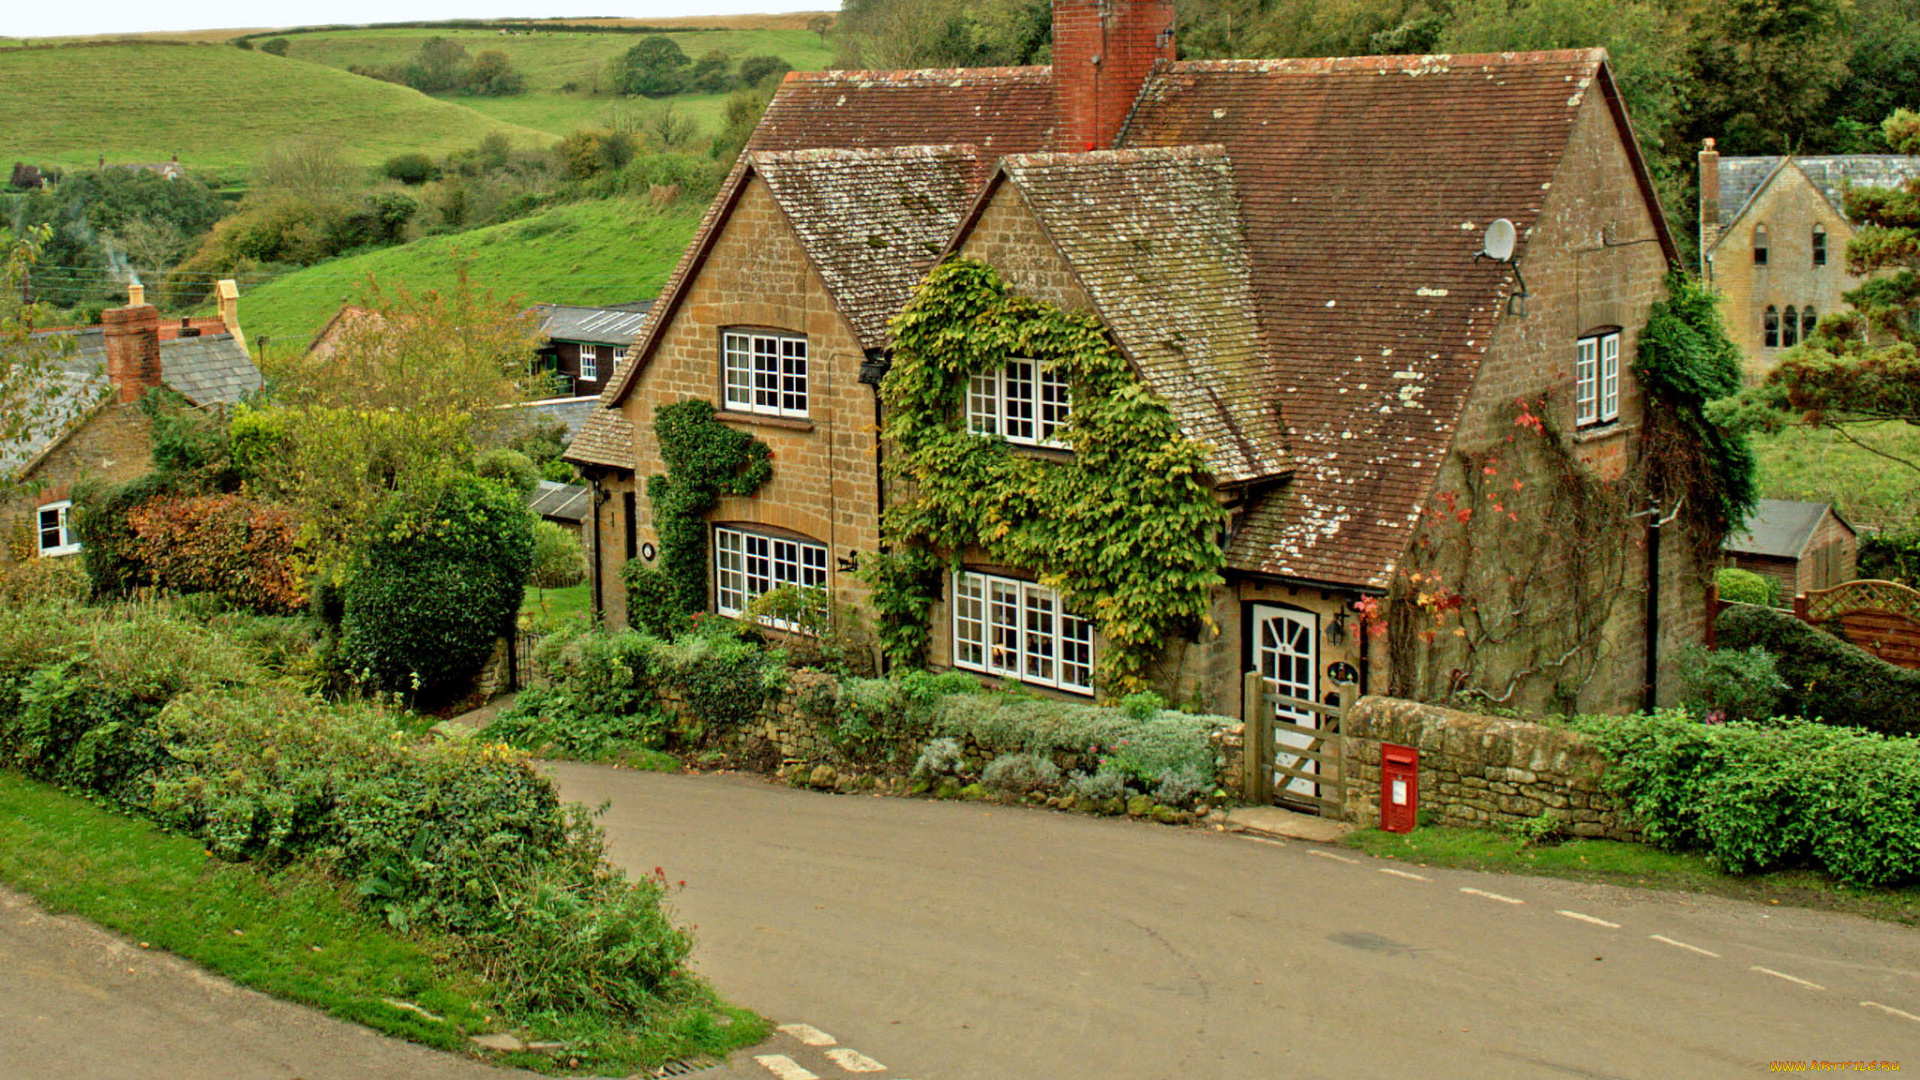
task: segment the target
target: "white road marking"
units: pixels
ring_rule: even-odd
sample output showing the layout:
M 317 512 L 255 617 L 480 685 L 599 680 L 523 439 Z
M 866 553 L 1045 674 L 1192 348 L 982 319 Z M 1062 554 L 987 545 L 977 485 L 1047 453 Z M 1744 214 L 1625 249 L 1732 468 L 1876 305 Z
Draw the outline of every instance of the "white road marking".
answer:
M 847 1072 L 860 1073 L 883 1072 L 887 1067 L 849 1047 L 825 1051 L 825 1056 Z
M 1749 970 L 1764 974 L 1797 984 L 1812 990 L 1825 991 L 1825 987 L 1807 980 L 1781 972 L 1758 966 L 1752 966 Z
M 1307 854 L 1333 860 L 1352 865 L 1358 865 L 1358 860 L 1315 849 L 1308 849 Z
M 1430 882 L 1434 879 L 1406 871 L 1390 868 L 1381 868 L 1380 872 L 1386 874 L 1406 879 L 1424 882 Z
M 1463 887 L 1459 890 L 1465 894 L 1477 896 L 1509 904 L 1516 905 L 1524 904 L 1524 900 L 1469 887 Z
M 1569 910 L 1558 910 L 1556 913 L 1568 918 L 1605 928 L 1616 929 L 1621 928 L 1619 924 L 1581 913 Z
M 1893 1016 L 1920 1024 L 1920 1015 L 1916 1015 L 1877 1002 L 1863 1001 L 1862 1006 L 1878 1010 Z
M 1240 833 L 1240 838 L 1250 841 L 1265 844 L 1284 847 L 1289 845 L 1285 842 L 1280 840 L 1243 833 Z
M 808 1046 L 821 1047 L 836 1045 L 837 1039 L 810 1025 L 802 1023 L 781 1024 L 776 1028 L 780 1033 L 788 1035 Z
M 779 1080 L 820 1080 L 819 1076 L 803 1067 L 784 1055 L 757 1055 L 754 1060 Z
M 1657 934 L 1652 934 L 1650 939 L 1683 949 L 1711 958 L 1720 958 L 1720 954 L 1715 953 L 1702 948 Z

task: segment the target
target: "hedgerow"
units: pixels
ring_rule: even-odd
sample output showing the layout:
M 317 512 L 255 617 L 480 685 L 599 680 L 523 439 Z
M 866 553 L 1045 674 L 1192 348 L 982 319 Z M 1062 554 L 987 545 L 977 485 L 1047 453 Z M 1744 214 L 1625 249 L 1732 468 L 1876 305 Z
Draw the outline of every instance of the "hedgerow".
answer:
M 1758 647 L 1774 655 L 1777 672 L 1787 685 L 1777 706 L 1779 713 L 1900 735 L 1920 735 L 1920 672 L 1895 666 L 1837 637 L 1779 610 L 1736 605 L 1721 612 L 1716 623 L 1717 644 L 1724 649 L 1740 650 Z

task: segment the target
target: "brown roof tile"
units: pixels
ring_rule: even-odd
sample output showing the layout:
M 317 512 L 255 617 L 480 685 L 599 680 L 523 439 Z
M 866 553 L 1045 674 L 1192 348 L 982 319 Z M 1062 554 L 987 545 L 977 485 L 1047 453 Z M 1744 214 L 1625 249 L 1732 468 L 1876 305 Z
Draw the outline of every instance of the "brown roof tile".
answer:
M 590 410 L 564 455 L 565 460 L 581 464 L 618 468 L 630 471 L 634 469 L 634 429 L 620 410 L 595 404 Z
M 1220 146 L 1017 156 L 1003 160 L 1003 169 L 1089 295 L 1098 314 L 1153 391 L 1167 404 L 1190 436 L 1211 447 L 1210 461 L 1216 480 L 1230 483 L 1276 475 L 1285 469 L 1284 439 L 1274 414 L 1272 389 L 1264 384 L 1263 349 L 1251 289 L 1251 267 L 1231 166 Z

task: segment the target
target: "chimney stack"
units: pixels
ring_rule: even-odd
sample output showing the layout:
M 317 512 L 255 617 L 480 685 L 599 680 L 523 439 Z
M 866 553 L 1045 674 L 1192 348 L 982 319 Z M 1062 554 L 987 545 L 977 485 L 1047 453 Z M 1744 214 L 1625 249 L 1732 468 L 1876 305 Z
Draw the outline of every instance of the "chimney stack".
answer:
M 233 279 L 222 279 L 217 282 L 216 293 L 219 315 L 227 331 L 243 349 L 249 348 L 241 328 L 237 310 L 238 296 L 237 282 Z
M 1714 138 L 1706 138 L 1698 155 L 1700 271 L 1704 279 L 1711 280 L 1712 268 L 1707 254 L 1720 236 L 1720 197 L 1719 156 Z
M 121 404 L 134 404 L 149 390 L 162 386 L 162 373 L 159 334 L 160 319 L 154 306 L 141 305 L 106 310 L 102 316 L 108 378 Z
M 1111 148 L 1144 82 L 1158 61 L 1175 59 L 1173 0 L 1053 0 L 1053 53 L 1052 80 L 1055 111 L 1055 149 L 1066 153 Z

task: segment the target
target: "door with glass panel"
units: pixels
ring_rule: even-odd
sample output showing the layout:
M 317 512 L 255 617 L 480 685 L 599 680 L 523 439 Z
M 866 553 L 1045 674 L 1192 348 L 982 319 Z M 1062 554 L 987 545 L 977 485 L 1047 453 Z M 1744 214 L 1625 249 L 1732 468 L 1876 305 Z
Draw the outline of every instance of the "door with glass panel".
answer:
M 1317 702 L 1317 618 L 1311 612 L 1258 604 L 1251 606 L 1252 660 L 1270 695 Z M 1314 744 L 1314 736 L 1276 729 L 1271 752 L 1280 765 L 1317 774 L 1318 763 L 1300 754 L 1289 754 L 1288 750 L 1306 750 Z M 1317 729 L 1321 726 L 1320 714 L 1280 703 L 1274 717 L 1288 724 Z M 1311 799 L 1317 796 L 1319 785 L 1312 780 L 1293 777 L 1274 789 L 1283 797 L 1290 793 Z

